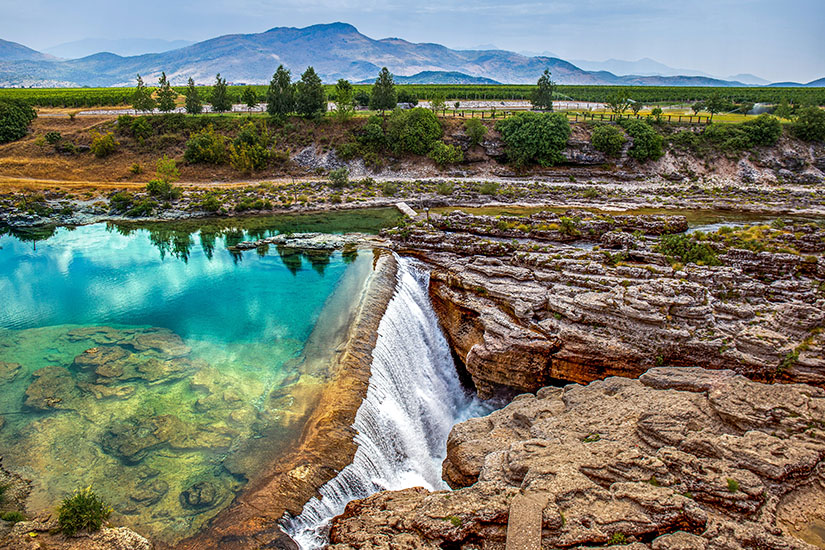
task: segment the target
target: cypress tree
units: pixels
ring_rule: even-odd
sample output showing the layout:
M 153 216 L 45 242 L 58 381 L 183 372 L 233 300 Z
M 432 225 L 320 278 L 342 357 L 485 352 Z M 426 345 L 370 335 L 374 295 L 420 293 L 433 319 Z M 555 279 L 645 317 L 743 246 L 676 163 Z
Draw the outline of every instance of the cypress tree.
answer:
M 186 112 L 190 114 L 199 114 L 203 111 L 203 107 L 199 92 L 196 87 L 193 78 L 189 77 L 188 81 L 187 88 L 184 94 L 186 98 L 185 103 Z
M 158 107 L 160 111 L 167 113 L 175 109 L 175 100 L 178 95 L 172 88 L 164 72 L 163 71 L 159 81 L 159 87 L 157 95 L 158 99 Z
M 155 100 L 152 97 L 152 91 L 145 87 L 142 77 L 138 73 L 137 78 L 137 85 L 133 97 L 133 106 L 136 111 L 145 112 L 150 112 L 155 108 L 156 104 Z
M 220 72 L 216 76 L 216 82 L 212 89 L 211 103 L 213 112 L 221 113 L 231 111 L 232 107 L 232 103 L 228 95 L 226 79 L 221 79 Z
M 321 80 L 314 70 L 310 65 L 302 75 L 300 80 L 296 86 L 296 110 L 302 116 L 308 118 L 318 119 L 326 112 L 327 106 L 326 94 Z
M 280 65 L 273 76 L 267 92 L 267 111 L 270 115 L 275 117 L 284 118 L 295 110 L 295 87 L 291 82 L 291 72 L 282 65 Z
M 391 110 L 395 108 L 397 104 L 397 96 L 392 75 L 385 66 L 380 72 L 372 89 L 370 100 L 370 107 L 374 110 L 380 110 L 382 113 L 386 110 Z

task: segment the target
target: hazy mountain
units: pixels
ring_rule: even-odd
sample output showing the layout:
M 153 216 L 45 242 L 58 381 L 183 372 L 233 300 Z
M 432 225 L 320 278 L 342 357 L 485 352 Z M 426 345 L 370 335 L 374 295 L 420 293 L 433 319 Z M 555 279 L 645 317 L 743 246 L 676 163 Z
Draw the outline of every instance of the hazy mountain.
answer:
M 608 71 L 617 75 L 665 76 L 688 76 L 713 77 L 705 72 L 688 69 L 680 69 L 671 67 L 650 58 L 644 58 L 636 61 L 631 61 L 615 59 L 609 59 L 605 61 L 571 60 L 575 65 L 585 70 L 592 71 Z
M 770 87 L 825 87 L 825 77 L 812 81 L 806 84 L 795 82 L 780 82 L 769 84 Z
M 756 86 L 766 85 L 770 83 L 770 81 L 749 73 L 744 73 L 731 76 L 724 78 L 727 80 L 738 81 L 750 85 L 758 85 Z
M 554 80 L 563 84 L 626 85 L 735 85 L 735 83 L 704 77 L 689 76 L 669 77 L 643 75 L 620 77 L 608 71 L 587 71 L 559 58 L 543 56 L 530 57 L 504 50 L 454 50 L 438 44 L 409 42 L 399 38 L 372 39 L 360 33 L 351 24 L 333 23 L 300 28 L 277 27 L 262 33 L 226 35 L 165 52 L 130 56 L 100 53 L 78 59 L 55 60 L 21 46 L 28 56 L 0 57 L 0 86 L 64 83 L 93 86 L 132 85 L 138 72 L 150 83 L 164 71 L 174 84 L 184 84 L 190 76 L 198 83 L 212 83 L 217 72 L 231 82 L 267 83 L 280 63 L 290 68 L 295 79 L 311 64 L 325 82 L 334 82 L 341 77 L 356 81 L 374 79 L 383 65 L 400 77 L 431 73 L 454 73 L 508 83 L 534 83 L 546 67 L 552 72 Z
M 0 63 L 14 61 L 29 61 L 52 60 L 51 56 L 44 54 L 17 43 L 0 39 Z
M 173 40 L 134 38 L 108 39 L 87 38 L 80 40 L 64 43 L 43 50 L 43 52 L 60 58 L 73 59 L 85 57 L 100 52 L 108 52 L 123 56 L 133 56 L 148 53 L 158 53 L 189 46 L 194 42 L 183 40 Z
M 397 84 L 482 84 L 491 85 L 500 84 L 500 82 L 487 78 L 470 76 L 459 72 L 428 71 L 424 71 L 414 75 L 408 76 L 394 76 L 394 82 Z M 358 82 L 361 84 L 373 84 L 376 78 L 370 78 Z

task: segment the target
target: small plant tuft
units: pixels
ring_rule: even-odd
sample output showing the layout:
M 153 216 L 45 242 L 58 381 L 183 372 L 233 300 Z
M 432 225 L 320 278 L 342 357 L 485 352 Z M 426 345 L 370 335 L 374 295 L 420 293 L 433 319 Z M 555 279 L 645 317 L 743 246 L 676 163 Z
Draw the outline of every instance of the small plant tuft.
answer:
M 58 510 L 58 521 L 61 532 L 67 536 L 73 536 L 79 531 L 86 531 L 91 532 L 100 530 L 104 523 L 113 511 L 92 491 L 91 486 L 84 489 L 78 490 L 70 497 L 66 497 Z
M 737 480 L 731 478 L 727 478 L 727 483 L 728 491 L 732 493 L 736 493 L 741 489 Z

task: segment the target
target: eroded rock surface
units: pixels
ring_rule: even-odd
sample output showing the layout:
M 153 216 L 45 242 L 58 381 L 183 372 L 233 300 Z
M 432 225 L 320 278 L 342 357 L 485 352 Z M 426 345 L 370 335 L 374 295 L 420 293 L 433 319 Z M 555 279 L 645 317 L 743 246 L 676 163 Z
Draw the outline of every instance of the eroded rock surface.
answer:
M 580 214 L 490 218 L 457 213 L 436 222 L 435 229 L 424 225 L 389 234 L 399 251 L 420 257 L 433 267 L 429 294 L 451 346 L 484 398 L 499 391 L 532 392 L 557 380 L 585 383 L 612 375 L 637 376 L 652 366 L 675 365 L 729 368 L 756 380 L 825 383 L 825 229 L 814 224 L 798 224 L 777 230 L 759 228 L 750 232 L 713 234 L 701 242 L 711 250 L 719 266 L 683 262 L 656 251 L 661 235 L 684 230 L 684 218 L 656 216 L 611 216 Z
M 825 520 L 825 390 L 802 384 L 764 385 L 727 370 L 687 368 L 653 368 L 637 380 L 613 377 L 584 386 L 546 387 L 534 395 L 519 395 L 510 405 L 483 418 L 472 419 L 456 426 L 450 435 L 443 476 L 457 490 L 430 492 L 420 488 L 380 493 L 350 504 L 345 513 L 334 520 L 331 536 L 333 550 L 402 549 L 504 549 L 510 501 L 518 494 L 535 494 L 547 499 L 542 516 L 542 548 L 600 547 L 621 542 L 635 549 L 807 549 L 825 544 L 814 527 Z

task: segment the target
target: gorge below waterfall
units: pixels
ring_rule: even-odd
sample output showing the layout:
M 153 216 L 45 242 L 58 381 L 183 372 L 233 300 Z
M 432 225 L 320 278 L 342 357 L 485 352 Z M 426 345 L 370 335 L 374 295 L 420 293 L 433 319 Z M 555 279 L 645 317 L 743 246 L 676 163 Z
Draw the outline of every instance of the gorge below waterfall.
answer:
M 326 543 L 329 520 L 342 512 L 349 501 L 369 496 L 377 491 L 422 486 L 431 490 L 448 488 L 441 477 L 441 463 L 445 457 L 447 437 L 454 424 L 487 411 L 488 406 L 476 399 L 461 385 L 448 344 L 442 333 L 428 297 L 429 274 L 416 266 L 414 260 L 399 258 L 396 293 L 390 302 L 379 326 L 367 395 L 358 410 L 354 424 L 358 448 L 352 462 L 319 490 L 321 497 L 310 499 L 299 516 L 284 519 L 285 529 L 304 550 L 320 548 Z

